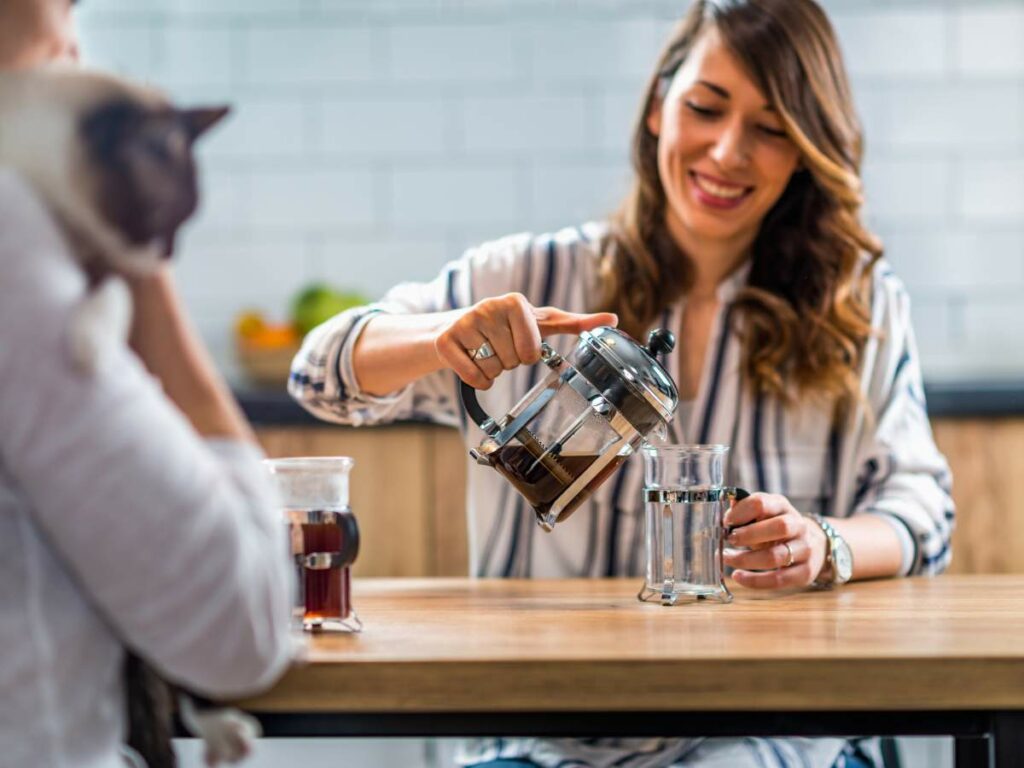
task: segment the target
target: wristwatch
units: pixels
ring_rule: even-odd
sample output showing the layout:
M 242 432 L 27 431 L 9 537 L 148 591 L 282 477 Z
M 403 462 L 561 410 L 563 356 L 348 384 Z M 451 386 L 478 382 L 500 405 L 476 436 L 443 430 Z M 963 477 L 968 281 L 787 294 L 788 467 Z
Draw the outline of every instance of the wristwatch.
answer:
M 853 557 L 850 547 L 843 537 L 820 515 L 814 514 L 810 517 L 816 522 L 825 534 L 827 543 L 825 562 L 820 572 L 813 582 L 814 586 L 825 588 L 842 585 L 848 582 L 852 576 L 853 564 Z

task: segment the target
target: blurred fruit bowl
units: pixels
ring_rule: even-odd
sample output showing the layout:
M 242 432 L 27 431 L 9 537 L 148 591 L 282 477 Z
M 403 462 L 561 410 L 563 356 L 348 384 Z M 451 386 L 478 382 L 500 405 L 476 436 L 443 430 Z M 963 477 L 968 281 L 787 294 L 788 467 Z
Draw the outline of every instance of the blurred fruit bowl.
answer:
M 302 337 L 318 325 L 348 309 L 368 303 L 368 298 L 356 292 L 338 290 L 324 283 L 318 282 L 307 285 L 290 300 L 289 323 L 270 323 L 260 310 L 243 310 L 236 318 L 234 325 L 235 350 L 240 367 L 250 382 L 256 386 L 280 388 L 286 385 L 292 359 L 300 348 Z
M 284 388 L 288 380 L 291 363 L 301 344 L 301 336 L 293 325 L 268 323 L 259 312 L 248 311 L 239 315 L 235 322 L 234 335 L 235 354 L 240 367 L 249 382 L 260 387 Z

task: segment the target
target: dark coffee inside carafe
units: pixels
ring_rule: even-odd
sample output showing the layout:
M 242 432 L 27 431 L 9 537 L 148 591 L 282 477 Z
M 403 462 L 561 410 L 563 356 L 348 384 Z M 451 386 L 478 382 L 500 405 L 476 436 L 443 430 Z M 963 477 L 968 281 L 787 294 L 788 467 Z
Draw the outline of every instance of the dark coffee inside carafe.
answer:
M 525 447 L 508 445 L 499 449 L 493 456 L 493 465 L 530 503 L 539 519 L 544 520 L 552 505 L 576 479 L 586 471 L 599 457 L 595 454 L 573 455 L 562 455 L 542 461 Z M 588 483 L 558 515 L 556 522 L 562 522 L 576 510 L 591 494 L 624 460 L 625 456 L 617 456 Z
M 350 567 L 346 566 L 318 569 L 302 567 L 302 575 L 305 599 L 305 622 L 347 618 L 351 613 L 350 580 Z M 307 554 L 342 552 L 344 547 L 342 532 L 336 523 L 306 523 L 301 525 L 303 544 L 303 551 Z

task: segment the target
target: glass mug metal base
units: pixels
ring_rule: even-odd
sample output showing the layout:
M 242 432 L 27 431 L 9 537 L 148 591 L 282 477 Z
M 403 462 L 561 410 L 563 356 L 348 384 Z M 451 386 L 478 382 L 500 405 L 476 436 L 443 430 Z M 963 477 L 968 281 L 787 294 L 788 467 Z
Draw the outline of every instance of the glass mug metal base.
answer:
M 303 631 L 314 633 L 327 632 L 337 632 L 358 633 L 362 631 L 364 625 L 353 609 L 348 616 L 342 619 L 334 618 L 305 618 L 301 615 L 297 617 L 300 622 Z
M 650 588 L 644 581 L 637 596 L 640 601 L 647 602 L 659 602 L 665 606 L 669 606 L 708 601 L 708 602 L 729 603 L 733 601 L 733 596 L 724 583 L 717 588 L 710 588 L 703 586 L 694 589 L 680 588 L 675 587 L 659 589 Z

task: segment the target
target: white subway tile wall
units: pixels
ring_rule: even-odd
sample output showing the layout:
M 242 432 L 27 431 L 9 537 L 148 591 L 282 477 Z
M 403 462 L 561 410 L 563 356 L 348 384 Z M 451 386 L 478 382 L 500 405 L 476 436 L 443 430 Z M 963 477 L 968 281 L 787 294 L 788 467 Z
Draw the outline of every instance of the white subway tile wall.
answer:
M 157 84 L 185 102 L 231 103 L 234 114 L 202 144 L 204 209 L 182 238 L 179 270 L 186 300 L 219 359 L 230 369 L 229 327 L 233 314 L 252 305 L 282 318 L 292 292 L 308 281 L 323 279 L 376 296 L 401 279 L 427 279 L 469 244 L 515 231 L 551 229 L 601 215 L 616 205 L 629 178 L 628 137 L 647 75 L 683 1 L 667 0 L 86 0 L 79 13 L 86 61 Z M 1024 324 L 1017 300 L 1024 288 L 1024 0 L 830 0 L 825 3 L 840 35 L 868 139 L 864 174 L 870 222 L 912 294 L 926 374 L 932 379 L 1024 374 Z

